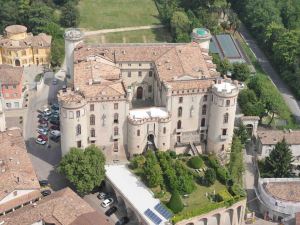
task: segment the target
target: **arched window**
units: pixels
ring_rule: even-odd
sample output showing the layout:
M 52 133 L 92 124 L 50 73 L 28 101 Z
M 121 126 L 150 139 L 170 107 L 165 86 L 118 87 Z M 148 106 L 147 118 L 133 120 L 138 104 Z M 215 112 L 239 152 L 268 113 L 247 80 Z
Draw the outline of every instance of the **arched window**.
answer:
M 205 127 L 205 122 L 206 122 L 204 117 L 203 119 L 202 117 L 201 123 L 201 127 Z
M 118 128 L 119 127 L 114 127 L 114 135 L 117 136 L 119 132 L 117 131 L 119 131 Z
M 137 136 L 140 136 L 140 130 L 138 128 L 137 132 Z
M 114 123 L 116 123 L 117 125 L 118 121 L 118 113 L 115 113 L 114 116 Z
M 166 134 L 166 127 L 163 127 L 163 134 Z
M 223 123 L 228 123 L 229 115 L 230 114 L 226 113 L 224 114 Z
M 95 137 L 95 129 L 93 127 L 90 132 L 91 132 L 90 136 L 91 134 L 91 137 Z
M 181 129 L 182 125 L 181 120 L 178 120 L 177 125 L 177 129 Z
M 182 107 L 179 107 L 178 110 L 178 117 L 181 117 L 182 115 Z
M 206 115 L 207 111 L 207 106 L 204 104 L 202 107 L 202 115 Z
M 90 115 L 90 125 L 95 125 L 95 115 L 91 114 L 93 115 Z
M 80 116 L 80 111 L 78 111 L 80 110 L 76 111 L 76 118 L 79 118 Z
M 79 135 L 81 134 L 81 125 L 79 123 L 76 127 L 76 134 Z
M 226 100 L 226 106 L 230 106 L 230 100 Z

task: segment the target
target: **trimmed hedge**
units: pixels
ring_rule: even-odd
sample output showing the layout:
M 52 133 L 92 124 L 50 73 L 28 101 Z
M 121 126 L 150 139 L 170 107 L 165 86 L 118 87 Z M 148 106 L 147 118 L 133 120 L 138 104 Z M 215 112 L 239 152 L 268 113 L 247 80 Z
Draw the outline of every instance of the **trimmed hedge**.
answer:
M 176 192 L 173 192 L 171 197 L 168 203 L 167 202 L 167 207 L 172 210 L 174 214 L 176 214 L 180 212 L 181 212 L 184 207 L 183 203 L 182 202 L 181 198 L 178 191 L 174 191 Z
M 203 167 L 204 163 L 202 159 L 198 156 L 193 156 L 195 157 L 190 158 L 188 162 L 188 164 L 191 168 L 195 169 L 199 169 Z

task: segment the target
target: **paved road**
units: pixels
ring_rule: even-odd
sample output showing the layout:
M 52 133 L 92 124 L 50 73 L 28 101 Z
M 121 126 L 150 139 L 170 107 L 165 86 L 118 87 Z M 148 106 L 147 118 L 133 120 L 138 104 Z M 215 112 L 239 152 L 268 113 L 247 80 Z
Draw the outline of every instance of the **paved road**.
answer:
M 238 31 L 242 34 L 249 46 L 252 50 L 256 56 L 262 68 L 269 76 L 277 88 L 278 88 L 290 110 L 294 116 L 297 122 L 300 123 L 300 102 L 296 100 L 286 84 L 281 80 L 278 74 L 274 69 L 270 63 L 266 56 L 260 49 L 245 27 L 246 26 L 241 26 L 240 30 Z
M 84 32 L 84 36 L 90 36 L 94 35 L 110 33 L 118 32 L 131 31 L 140 30 L 153 29 L 162 28 L 165 26 L 163 25 L 149 25 L 147 26 L 126 27 L 122 28 L 109 29 L 105 29 L 93 31 L 86 31 Z
M 37 110 L 43 106 L 56 101 L 56 95 L 57 91 L 63 82 L 59 81 L 58 85 L 53 85 L 52 80 L 54 76 L 52 72 L 46 73 L 44 78 L 45 86 L 43 90 L 39 93 L 35 92 L 30 96 L 29 105 L 27 112 L 26 118 L 24 121 L 24 137 L 29 155 L 30 155 L 33 165 L 39 179 L 48 179 L 51 186 L 54 190 L 58 190 L 67 186 L 67 182 L 66 179 L 55 171 L 55 166 L 60 162 L 61 156 L 60 144 L 55 143 L 50 140 L 48 145 L 39 145 L 34 142 L 37 136 L 37 132 L 36 131 L 38 120 L 37 116 L 38 114 Z

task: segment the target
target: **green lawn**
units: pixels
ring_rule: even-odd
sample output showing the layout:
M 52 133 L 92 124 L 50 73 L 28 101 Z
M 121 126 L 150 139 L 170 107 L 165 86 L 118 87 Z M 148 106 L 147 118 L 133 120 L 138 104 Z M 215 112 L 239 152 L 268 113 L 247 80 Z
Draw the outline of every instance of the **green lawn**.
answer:
M 107 43 L 145 43 L 166 42 L 171 42 L 172 40 L 171 36 L 167 30 L 163 28 L 158 28 L 160 29 L 154 29 L 142 30 L 123 32 L 110 33 L 102 35 L 96 35 L 88 37 L 85 40 L 86 43 L 94 44 Z
M 80 23 L 79 27 L 90 30 L 95 30 L 111 28 L 138 26 L 150 25 L 161 24 L 159 18 L 159 14 L 155 5 L 154 0 L 80 0 L 79 4 L 80 18 Z

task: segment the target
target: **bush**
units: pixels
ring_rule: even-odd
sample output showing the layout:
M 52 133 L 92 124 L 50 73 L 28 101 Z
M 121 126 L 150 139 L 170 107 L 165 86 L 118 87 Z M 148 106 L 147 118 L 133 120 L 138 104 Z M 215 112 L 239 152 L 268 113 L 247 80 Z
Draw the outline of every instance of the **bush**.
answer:
M 220 182 L 224 184 L 226 184 L 227 181 L 230 177 L 229 171 L 225 168 L 224 167 L 220 167 L 216 169 L 217 177 Z
M 168 152 L 171 158 L 175 159 L 176 157 L 176 152 L 174 151 L 169 150 L 166 152 Z
M 175 215 L 176 214 L 179 213 L 184 207 L 183 203 L 182 202 L 181 198 L 178 192 L 179 191 L 174 191 L 172 194 L 172 195 L 168 203 L 167 202 L 167 207 L 171 209 Z
M 216 179 L 216 173 L 214 169 L 208 168 L 210 169 L 207 169 L 205 173 L 204 178 L 206 182 L 209 186 L 213 184 L 214 184 L 214 183 Z
M 246 192 L 239 184 L 235 183 L 236 184 L 232 184 L 234 185 L 230 187 L 230 191 L 233 195 L 238 196 L 244 197 L 246 196 Z
M 139 156 L 135 156 L 131 161 L 130 165 L 132 169 L 135 169 L 140 168 L 145 164 L 146 160 L 144 156 L 142 155 L 137 155 Z
M 188 162 L 188 164 L 191 168 L 196 169 L 201 169 L 199 168 L 203 167 L 203 161 L 199 156 L 195 156 L 191 158 Z
M 215 155 L 209 155 L 207 158 L 209 166 L 215 169 L 217 169 L 220 165 Z

